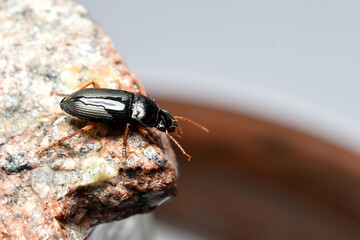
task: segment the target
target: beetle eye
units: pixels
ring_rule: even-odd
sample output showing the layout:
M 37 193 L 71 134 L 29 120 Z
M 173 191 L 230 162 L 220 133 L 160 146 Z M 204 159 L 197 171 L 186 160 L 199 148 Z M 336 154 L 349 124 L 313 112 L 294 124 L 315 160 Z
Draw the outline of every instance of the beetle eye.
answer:
M 177 124 L 176 122 L 170 114 L 165 110 L 161 109 L 159 113 L 159 120 L 156 127 L 159 130 L 163 132 L 168 131 L 169 133 L 174 132 L 177 126 Z
M 174 132 L 176 129 L 176 127 L 172 126 L 170 127 L 166 130 L 170 133 Z
M 157 127 L 157 129 L 163 132 L 167 131 L 166 130 L 166 129 L 163 123 L 161 122 L 160 122 Z

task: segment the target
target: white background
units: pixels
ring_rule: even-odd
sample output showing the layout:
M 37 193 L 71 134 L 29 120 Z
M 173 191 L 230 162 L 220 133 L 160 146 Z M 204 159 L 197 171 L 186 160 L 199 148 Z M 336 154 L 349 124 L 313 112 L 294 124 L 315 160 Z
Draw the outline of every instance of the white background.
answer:
M 360 152 L 360 1 L 303 0 L 245 1 L 214 1 L 196 0 L 168 1 L 164 0 L 116 1 L 79 0 L 88 10 L 93 18 L 112 38 L 117 48 L 124 57 L 130 69 L 142 80 L 143 84 L 151 96 L 164 96 L 201 102 L 244 112 L 274 120 L 307 131 L 356 151 Z

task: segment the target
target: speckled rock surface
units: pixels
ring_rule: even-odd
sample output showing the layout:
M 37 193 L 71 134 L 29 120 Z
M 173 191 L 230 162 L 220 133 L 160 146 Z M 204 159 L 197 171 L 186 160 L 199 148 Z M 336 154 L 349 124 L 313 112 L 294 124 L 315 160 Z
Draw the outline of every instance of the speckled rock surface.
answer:
M 156 138 L 156 144 L 149 144 L 144 137 L 135 131 L 131 131 L 128 141 L 128 158 L 121 157 L 121 149 L 124 126 L 101 124 L 91 131 L 77 135 L 39 157 L 36 154 L 40 149 L 84 126 L 86 122 L 75 119 L 62 112 L 59 106 L 61 97 L 50 96 L 50 92 L 71 93 L 83 82 L 95 79 L 101 86 L 109 88 L 122 88 L 135 92 L 143 91 L 142 86 L 127 69 L 122 58 L 115 50 L 108 36 L 91 20 L 83 7 L 68 0 L 8 0 L 0 0 L 0 188 L 0 239 L 85 239 L 89 228 L 97 224 L 125 218 L 136 213 L 148 212 L 176 194 L 176 162 L 167 137 L 156 130 L 151 129 Z

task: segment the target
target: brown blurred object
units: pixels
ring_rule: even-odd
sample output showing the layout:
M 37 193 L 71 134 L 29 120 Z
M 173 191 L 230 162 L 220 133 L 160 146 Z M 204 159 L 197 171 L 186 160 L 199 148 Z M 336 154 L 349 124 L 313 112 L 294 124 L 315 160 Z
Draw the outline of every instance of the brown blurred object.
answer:
M 179 142 L 193 157 L 191 163 L 179 152 L 177 153 L 180 166 L 180 190 L 176 199 L 161 207 L 157 213 L 158 219 L 201 234 L 208 239 L 360 239 L 360 158 L 355 154 L 312 136 L 268 121 L 217 109 L 170 101 L 162 101 L 161 106 L 173 113 L 188 117 L 210 128 L 210 134 L 204 134 L 186 123 L 179 123 L 185 132 Z

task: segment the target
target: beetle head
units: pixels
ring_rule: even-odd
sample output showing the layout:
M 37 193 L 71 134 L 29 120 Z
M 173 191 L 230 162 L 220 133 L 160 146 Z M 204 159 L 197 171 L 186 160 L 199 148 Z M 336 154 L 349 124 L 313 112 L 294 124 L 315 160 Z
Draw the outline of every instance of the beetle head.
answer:
M 156 127 L 159 130 L 163 132 L 167 131 L 167 132 L 171 133 L 175 131 L 178 126 L 177 122 L 176 121 L 171 115 L 171 114 L 166 111 L 167 110 L 160 109 L 158 116 L 158 119 Z

